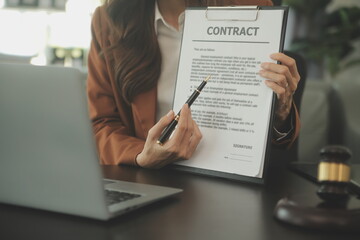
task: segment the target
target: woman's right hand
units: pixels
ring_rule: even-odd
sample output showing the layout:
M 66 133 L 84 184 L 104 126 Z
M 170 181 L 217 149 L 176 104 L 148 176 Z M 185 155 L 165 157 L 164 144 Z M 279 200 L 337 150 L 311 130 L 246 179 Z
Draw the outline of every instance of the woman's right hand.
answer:
M 146 168 L 159 168 L 179 160 L 187 160 L 192 156 L 196 148 L 202 137 L 202 135 L 197 125 L 191 116 L 191 111 L 186 103 L 182 108 L 178 124 L 171 138 L 161 146 L 156 142 L 164 129 L 174 118 L 174 112 L 170 111 L 167 115 L 162 117 L 157 124 L 156 124 L 150 129 L 142 152 L 137 156 L 136 161 L 139 166 Z

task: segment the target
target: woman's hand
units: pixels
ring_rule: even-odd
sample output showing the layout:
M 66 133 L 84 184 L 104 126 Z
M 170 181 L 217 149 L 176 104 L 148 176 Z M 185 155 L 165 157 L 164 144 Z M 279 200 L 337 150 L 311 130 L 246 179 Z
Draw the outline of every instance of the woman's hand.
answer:
M 296 63 L 294 59 L 282 53 L 275 53 L 270 56 L 273 60 L 281 62 L 281 65 L 279 64 L 267 62 L 261 64 L 262 69 L 259 73 L 262 77 L 266 78 L 265 83 L 268 87 L 272 89 L 276 94 L 278 99 L 278 103 L 276 111 L 276 127 L 281 127 L 287 118 L 291 110 L 293 98 L 293 94 L 295 93 L 300 77 L 297 68 Z
M 162 117 L 156 125 L 150 129 L 142 152 L 137 156 L 136 161 L 139 166 L 147 168 L 159 168 L 179 160 L 189 159 L 193 154 L 202 137 L 202 135 L 197 125 L 191 116 L 191 111 L 186 103 L 181 109 L 181 113 L 177 127 L 174 132 L 172 137 L 161 146 L 157 142 L 157 141 L 163 130 L 174 118 L 174 112 L 170 111 L 167 115 Z

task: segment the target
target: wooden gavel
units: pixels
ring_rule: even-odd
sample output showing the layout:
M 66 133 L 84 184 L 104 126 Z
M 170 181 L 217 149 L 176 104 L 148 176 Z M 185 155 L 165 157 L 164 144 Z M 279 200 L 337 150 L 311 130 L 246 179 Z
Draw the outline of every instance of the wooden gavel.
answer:
M 330 146 L 327 146 L 321 149 L 320 152 L 321 159 L 318 168 L 318 182 L 320 183 L 320 187 L 317 191 L 318 196 L 325 201 L 332 202 L 346 201 L 349 197 L 348 189 L 348 185 L 350 181 L 350 167 L 349 160 L 352 155 L 351 151 L 347 148 L 343 146 L 334 145 Z

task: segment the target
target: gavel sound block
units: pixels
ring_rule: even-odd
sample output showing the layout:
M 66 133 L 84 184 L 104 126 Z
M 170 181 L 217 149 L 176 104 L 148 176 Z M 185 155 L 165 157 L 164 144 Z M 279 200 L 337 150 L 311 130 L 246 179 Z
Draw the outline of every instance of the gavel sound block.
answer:
M 301 227 L 311 229 L 315 229 L 329 231 L 360 231 L 360 209 L 348 209 L 347 204 L 351 196 L 348 191 L 348 187 L 350 179 L 350 173 L 351 171 L 349 161 L 351 154 L 350 150 L 342 146 L 325 146 L 320 151 L 320 159 L 318 167 L 318 179 L 319 187 L 317 191 L 317 196 L 321 199 L 320 203 L 309 205 L 304 199 L 293 197 L 293 199 L 287 198 L 280 199 L 274 210 L 274 215 L 276 219 L 282 222 Z

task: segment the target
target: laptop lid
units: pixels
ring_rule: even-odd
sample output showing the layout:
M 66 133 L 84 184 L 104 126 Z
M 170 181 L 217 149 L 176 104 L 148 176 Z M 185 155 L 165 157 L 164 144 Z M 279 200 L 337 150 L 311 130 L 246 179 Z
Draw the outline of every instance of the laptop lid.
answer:
M 109 215 L 103 193 L 102 177 L 99 166 L 90 123 L 88 118 L 85 85 L 85 75 L 76 69 L 56 67 L 38 67 L 30 65 L 0 64 L 0 158 L 0 202 L 26 206 L 101 219 L 107 219 Z

